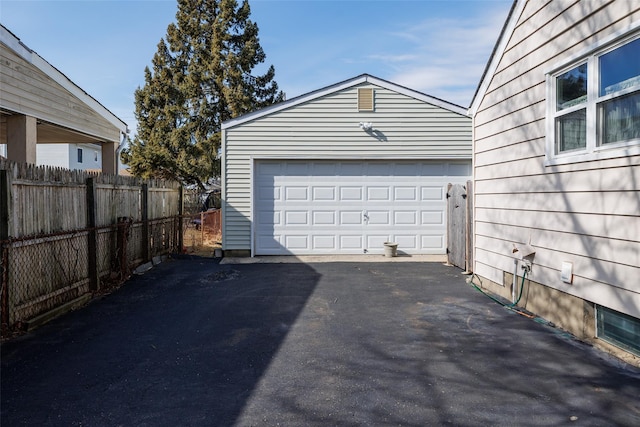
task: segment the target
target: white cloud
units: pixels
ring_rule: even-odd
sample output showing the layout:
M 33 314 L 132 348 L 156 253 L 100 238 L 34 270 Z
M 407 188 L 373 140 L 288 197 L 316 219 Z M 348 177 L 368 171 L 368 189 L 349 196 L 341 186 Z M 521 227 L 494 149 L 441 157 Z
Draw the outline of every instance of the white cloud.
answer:
M 394 43 L 395 46 L 403 46 L 404 50 L 387 55 L 383 54 L 377 55 L 377 59 L 385 62 L 388 68 L 395 70 L 390 78 L 394 82 L 464 106 L 468 106 L 474 93 L 506 17 L 506 9 L 496 10 L 489 9 L 476 17 L 465 19 L 427 19 L 400 32 L 396 31 L 389 34 L 389 38 L 402 39 L 404 43 Z

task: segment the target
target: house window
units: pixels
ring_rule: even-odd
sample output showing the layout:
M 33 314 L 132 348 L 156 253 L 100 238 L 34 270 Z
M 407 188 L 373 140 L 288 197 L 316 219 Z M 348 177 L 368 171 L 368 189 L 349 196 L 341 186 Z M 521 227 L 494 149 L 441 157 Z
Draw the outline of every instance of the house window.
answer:
M 98 162 L 98 152 L 96 151 L 94 151 L 94 162 Z
M 631 316 L 601 306 L 597 306 L 597 333 L 598 337 L 612 344 L 630 351 L 640 357 L 640 320 Z
M 547 133 L 547 163 L 552 164 L 615 157 L 631 146 L 640 150 L 640 33 L 613 45 L 598 50 L 563 67 L 558 71 L 547 75 L 548 98 Z
M 77 151 L 77 161 L 78 163 L 82 163 L 83 161 L 83 150 L 82 148 L 78 148 Z

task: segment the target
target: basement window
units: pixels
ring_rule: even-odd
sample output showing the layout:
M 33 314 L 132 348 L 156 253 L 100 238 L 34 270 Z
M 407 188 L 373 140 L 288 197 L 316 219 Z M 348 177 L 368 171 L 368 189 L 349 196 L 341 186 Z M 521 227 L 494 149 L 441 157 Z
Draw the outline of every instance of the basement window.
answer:
M 597 306 L 597 337 L 614 345 L 629 351 L 634 354 L 640 356 L 640 319 L 618 312 L 602 306 Z
M 358 111 L 374 111 L 374 88 L 358 88 Z

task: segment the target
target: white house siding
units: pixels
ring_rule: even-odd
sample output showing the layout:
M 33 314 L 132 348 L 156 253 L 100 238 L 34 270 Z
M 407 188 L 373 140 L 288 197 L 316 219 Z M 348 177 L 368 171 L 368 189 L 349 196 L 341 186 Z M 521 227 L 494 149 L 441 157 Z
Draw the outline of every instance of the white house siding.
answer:
M 73 169 L 86 170 L 101 170 L 102 164 L 101 146 L 92 144 L 37 144 L 37 164 Z M 78 162 L 78 148 L 83 150 L 82 163 Z
M 252 169 L 254 160 L 271 158 L 292 159 L 364 159 L 368 160 L 391 159 L 471 159 L 471 121 L 469 117 L 366 81 L 361 83 L 314 98 L 307 102 L 296 105 L 223 130 L 223 147 L 224 214 L 223 249 L 228 250 L 247 250 L 251 248 L 252 192 Z M 375 111 L 361 112 L 357 111 L 357 91 L 358 87 L 373 87 L 375 91 Z M 360 128 L 359 122 L 372 122 L 375 132 L 371 135 Z
M 545 167 L 545 131 L 546 99 L 545 72 L 614 33 L 625 29 L 640 19 L 640 2 L 624 0 L 614 1 L 555 1 L 527 1 L 522 8 L 514 8 L 517 20 L 512 33 L 506 35 L 507 43 L 487 86 L 480 99 L 474 100 L 475 258 L 475 273 L 496 283 L 503 283 L 503 272 L 513 272 L 512 244 L 530 243 L 536 250 L 531 280 L 580 298 L 640 318 L 640 159 L 639 155 Z M 574 284 L 565 284 L 559 279 L 562 261 L 573 262 Z

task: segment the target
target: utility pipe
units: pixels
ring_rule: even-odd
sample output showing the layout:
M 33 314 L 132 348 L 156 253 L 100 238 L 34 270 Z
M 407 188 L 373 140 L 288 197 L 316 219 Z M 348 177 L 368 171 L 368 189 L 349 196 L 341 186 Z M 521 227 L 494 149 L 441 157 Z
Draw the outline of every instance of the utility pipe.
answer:
M 515 304 L 517 296 L 516 294 L 517 292 L 517 281 L 518 263 L 518 259 L 514 257 L 514 268 L 512 288 L 512 303 L 514 303 Z

